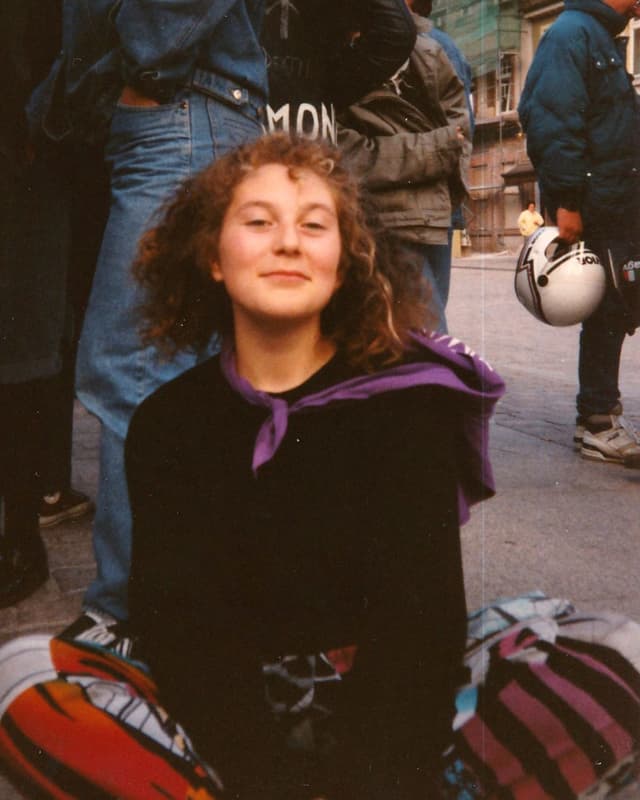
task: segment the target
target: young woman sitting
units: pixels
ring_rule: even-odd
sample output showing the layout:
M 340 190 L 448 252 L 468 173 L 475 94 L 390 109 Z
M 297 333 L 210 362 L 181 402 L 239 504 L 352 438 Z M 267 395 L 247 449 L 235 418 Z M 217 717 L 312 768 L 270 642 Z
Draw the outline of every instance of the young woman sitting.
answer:
M 381 251 L 363 213 L 358 187 L 329 146 L 276 134 L 234 151 L 185 184 L 158 224 L 143 240 L 134 272 L 147 291 L 144 336 L 164 350 L 202 346 L 215 334 L 221 335 L 222 352 L 157 390 L 136 411 L 127 440 L 127 472 L 134 523 L 129 625 L 137 638 L 135 655 L 149 667 L 156 689 L 137 667 L 104 653 L 98 675 L 109 685 L 127 685 L 129 702 L 147 709 L 162 735 L 133 725 L 133 714 L 116 718 L 139 750 L 151 750 L 160 765 L 141 776 L 169 791 L 165 773 L 178 772 L 190 788 L 167 796 L 294 800 L 412 800 L 438 797 L 439 758 L 450 737 L 455 687 L 460 683 L 467 620 L 458 530 L 470 504 L 493 493 L 487 454 L 487 421 L 503 386 L 494 372 L 459 342 L 416 331 L 426 316 L 418 277 Z M 101 788 L 125 798 L 160 796 L 123 789 L 122 769 L 139 776 L 143 760 L 121 751 L 117 778 L 103 769 Z M 94 674 L 86 656 L 73 661 L 85 678 L 80 703 L 99 705 L 103 718 L 115 711 L 86 688 Z M 74 671 L 57 664 L 82 644 L 52 643 L 52 685 Z M 32 718 L 29 736 L 50 752 Z M 83 740 L 101 735 L 89 719 L 83 729 Z M 21 731 L 30 725 L 18 715 Z

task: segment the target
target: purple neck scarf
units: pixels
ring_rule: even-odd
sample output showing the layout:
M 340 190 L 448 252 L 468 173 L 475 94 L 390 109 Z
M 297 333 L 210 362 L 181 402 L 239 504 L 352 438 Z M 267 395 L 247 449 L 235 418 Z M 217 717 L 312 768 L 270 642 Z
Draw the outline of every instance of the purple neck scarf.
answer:
M 252 464 L 254 474 L 275 455 L 287 431 L 289 415 L 306 408 L 324 406 L 336 401 L 365 399 L 378 394 L 423 385 L 439 385 L 454 392 L 462 398 L 462 436 L 457 444 L 460 469 L 458 495 L 460 524 L 469 520 L 469 506 L 493 495 L 495 488 L 488 452 L 489 420 L 497 401 L 504 393 L 504 382 L 491 366 L 458 340 L 440 334 L 413 334 L 414 344 L 426 360 L 431 353 L 437 357 L 437 361 L 422 360 L 408 363 L 353 378 L 301 398 L 290 404 L 285 400 L 255 389 L 237 373 L 233 349 L 225 343 L 221 355 L 221 369 L 230 386 L 251 404 L 264 407 L 271 412 L 259 430 L 255 441 Z

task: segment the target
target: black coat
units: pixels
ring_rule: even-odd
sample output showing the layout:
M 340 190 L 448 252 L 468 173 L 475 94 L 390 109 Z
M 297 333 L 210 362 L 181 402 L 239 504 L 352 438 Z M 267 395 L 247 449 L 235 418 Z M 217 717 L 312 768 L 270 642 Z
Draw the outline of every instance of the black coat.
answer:
M 391 76 L 410 55 L 416 38 L 415 27 L 404 0 L 298 0 L 294 2 L 267 2 L 261 39 L 267 56 L 269 84 L 269 105 L 267 122 L 271 129 L 286 129 L 335 140 L 335 111 L 347 106 Z

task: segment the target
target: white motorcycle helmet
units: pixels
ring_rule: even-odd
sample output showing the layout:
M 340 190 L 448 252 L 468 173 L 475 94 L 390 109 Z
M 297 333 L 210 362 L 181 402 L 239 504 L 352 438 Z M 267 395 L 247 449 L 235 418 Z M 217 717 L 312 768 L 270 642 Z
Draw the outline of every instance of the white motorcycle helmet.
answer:
M 515 292 L 522 305 L 535 317 L 545 323 L 554 326 L 570 326 L 583 321 L 595 311 L 604 296 L 606 285 L 605 270 L 597 255 L 585 247 L 584 242 L 568 245 L 559 238 L 558 227 L 539 227 L 525 242 L 518 260 L 515 276 Z

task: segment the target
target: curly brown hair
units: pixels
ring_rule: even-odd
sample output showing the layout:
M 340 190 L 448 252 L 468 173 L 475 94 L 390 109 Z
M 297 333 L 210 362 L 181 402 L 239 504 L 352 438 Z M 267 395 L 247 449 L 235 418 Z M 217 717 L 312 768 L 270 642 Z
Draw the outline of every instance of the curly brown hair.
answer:
M 223 284 L 213 281 L 209 267 L 215 259 L 224 218 L 235 189 L 249 172 L 267 164 L 283 164 L 294 178 L 300 170 L 312 171 L 326 182 L 336 202 L 342 248 L 338 272 L 343 281 L 320 317 L 322 334 L 333 341 L 351 366 L 368 370 L 399 360 L 410 344 L 409 331 L 425 327 L 427 294 L 418 266 L 404 260 L 392 240 L 377 228 L 356 180 L 341 163 L 339 151 L 327 144 L 280 134 L 269 135 L 233 150 L 184 183 L 163 211 L 159 224 L 144 235 L 133 268 L 135 277 L 145 289 L 147 298 L 143 308 L 142 340 L 154 344 L 167 355 L 186 348 L 203 350 L 215 332 L 226 336 L 234 331 L 231 304 Z

